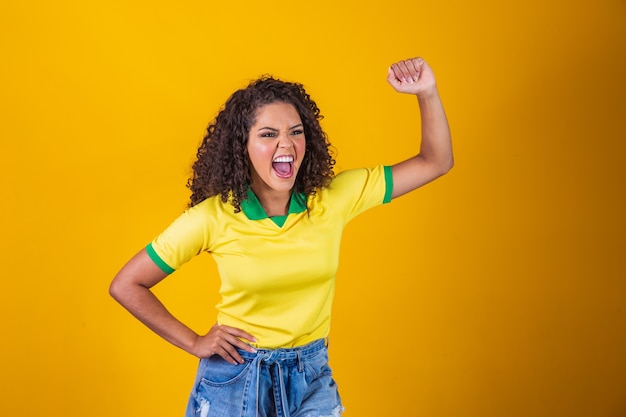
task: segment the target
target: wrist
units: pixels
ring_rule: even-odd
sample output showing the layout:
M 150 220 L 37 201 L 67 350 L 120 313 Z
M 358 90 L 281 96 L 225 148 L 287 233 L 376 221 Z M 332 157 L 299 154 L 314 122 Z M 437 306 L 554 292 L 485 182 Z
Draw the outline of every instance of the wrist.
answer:
M 439 95 L 437 88 L 434 87 L 430 89 L 418 92 L 416 95 L 418 100 L 419 107 L 427 107 L 431 105 L 435 105 L 441 101 Z
M 199 358 L 201 357 L 200 347 L 200 343 L 201 336 L 197 334 L 194 334 L 194 336 L 184 348 L 185 351 Z
M 438 90 L 436 85 L 433 85 L 432 87 L 425 89 L 419 91 L 415 94 L 420 102 L 435 99 L 437 99 L 439 95 Z

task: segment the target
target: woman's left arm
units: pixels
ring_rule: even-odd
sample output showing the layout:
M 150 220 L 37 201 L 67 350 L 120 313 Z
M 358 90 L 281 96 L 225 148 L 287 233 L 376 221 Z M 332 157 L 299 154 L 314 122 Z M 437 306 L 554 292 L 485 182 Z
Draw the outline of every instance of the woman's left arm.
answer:
M 426 62 L 421 58 L 414 58 L 395 63 L 389 69 L 387 80 L 396 91 L 417 96 L 421 121 L 422 138 L 419 154 L 395 165 L 392 168 L 394 189 L 391 198 L 395 198 L 414 190 L 448 172 L 454 165 L 450 131 L 448 123 L 436 84 L 433 72 Z

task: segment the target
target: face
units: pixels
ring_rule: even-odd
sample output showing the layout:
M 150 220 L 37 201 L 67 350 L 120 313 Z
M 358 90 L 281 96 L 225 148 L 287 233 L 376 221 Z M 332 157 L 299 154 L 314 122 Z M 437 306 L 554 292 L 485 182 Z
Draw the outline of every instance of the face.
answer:
M 261 107 L 257 109 L 254 123 L 249 132 L 247 148 L 251 165 L 251 187 L 257 196 L 269 192 L 283 192 L 289 194 L 295 183 L 298 171 L 305 155 L 306 143 L 302 121 L 296 109 L 291 103 L 275 102 Z

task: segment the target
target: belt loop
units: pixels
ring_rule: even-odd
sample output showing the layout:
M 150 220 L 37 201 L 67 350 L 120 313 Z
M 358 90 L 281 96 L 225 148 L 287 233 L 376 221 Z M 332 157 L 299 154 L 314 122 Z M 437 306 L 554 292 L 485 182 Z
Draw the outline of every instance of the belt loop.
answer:
M 297 356 L 298 368 L 298 372 L 302 373 L 304 369 L 302 368 L 304 368 L 301 355 L 301 349 L 298 349 L 296 352 Z

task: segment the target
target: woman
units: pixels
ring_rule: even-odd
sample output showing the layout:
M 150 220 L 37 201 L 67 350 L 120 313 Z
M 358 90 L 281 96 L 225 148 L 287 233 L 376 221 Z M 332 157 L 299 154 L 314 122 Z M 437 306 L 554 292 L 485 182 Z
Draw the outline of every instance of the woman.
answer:
M 389 68 L 387 80 L 397 92 L 417 95 L 422 125 L 422 140 L 419 154 L 391 167 L 349 170 L 334 176 L 328 141 L 320 126 L 321 113 L 300 84 L 279 81 L 269 77 L 259 79 L 233 94 L 208 129 L 197 155 L 193 175 L 188 184 L 192 192 L 190 208 L 126 264 L 115 277 L 110 288 L 111 295 L 135 316 L 163 338 L 201 359 L 186 416 L 267 416 L 304 417 L 339 416 L 343 408 L 327 362 L 327 341 L 341 233 L 348 221 L 368 208 L 388 202 L 429 182 L 452 169 L 453 159 L 449 128 L 431 68 L 420 57 L 396 62 Z M 206 335 L 199 335 L 172 316 L 149 289 L 193 257 L 204 251 L 211 253 L 217 263 L 222 283 L 217 322 Z

